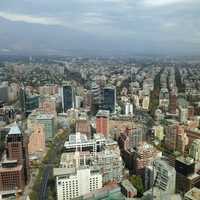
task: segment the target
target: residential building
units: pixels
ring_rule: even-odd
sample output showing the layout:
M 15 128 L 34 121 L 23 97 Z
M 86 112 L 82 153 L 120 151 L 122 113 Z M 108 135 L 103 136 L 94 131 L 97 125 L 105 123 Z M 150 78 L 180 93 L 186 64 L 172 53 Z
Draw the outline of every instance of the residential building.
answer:
M 173 194 L 175 193 L 176 179 L 176 172 L 174 168 L 170 166 L 166 160 L 167 159 L 161 158 L 154 160 L 153 164 L 154 170 L 154 186 L 158 187 L 161 191 L 163 193 L 169 193 Z

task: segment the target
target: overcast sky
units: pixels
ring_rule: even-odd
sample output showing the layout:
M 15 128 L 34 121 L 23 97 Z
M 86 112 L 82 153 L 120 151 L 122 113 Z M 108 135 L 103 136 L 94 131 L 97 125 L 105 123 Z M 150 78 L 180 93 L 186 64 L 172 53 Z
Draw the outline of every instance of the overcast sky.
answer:
M 111 53 L 115 54 L 123 51 L 130 54 L 133 53 L 155 54 L 159 53 L 164 54 L 196 54 L 200 53 L 200 0 L 0 0 L 0 36 L 0 40 L 8 41 L 0 45 L 1 51 L 7 51 L 20 49 L 22 51 L 31 51 L 36 48 L 49 49 L 55 50 L 55 52 L 74 50 L 87 49 L 88 52 L 100 52 L 106 49 Z M 52 43 L 52 36 L 47 37 L 49 41 L 44 37 L 48 32 L 51 36 L 55 32 L 57 36 Z M 62 40 L 70 45 L 62 45 Z M 24 35 L 25 33 L 29 34 L 28 39 Z M 26 41 L 29 45 L 23 45 Z M 16 28 L 13 31 L 12 27 Z

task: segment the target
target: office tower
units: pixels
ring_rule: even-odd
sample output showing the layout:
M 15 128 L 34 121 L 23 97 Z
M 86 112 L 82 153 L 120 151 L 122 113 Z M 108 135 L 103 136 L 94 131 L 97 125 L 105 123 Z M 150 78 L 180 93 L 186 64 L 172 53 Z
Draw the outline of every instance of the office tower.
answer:
M 19 128 L 17 124 L 15 124 L 15 125 L 11 127 L 9 132 L 7 136 L 6 137 L 6 146 L 7 156 L 8 160 L 17 160 L 17 162 L 18 164 L 23 166 L 23 169 L 25 181 L 26 184 L 29 180 L 29 166 L 28 147 L 28 137 L 24 136 Z
M 174 168 L 170 166 L 166 160 L 167 159 L 161 158 L 154 160 L 153 164 L 154 170 L 154 186 L 158 187 L 160 189 L 161 193 L 166 193 L 171 194 L 175 193 L 176 177 L 176 172 Z
M 133 105 L 132 104 L 128 102 L 128 103 L 125 104 L 125 115 L 129 116 L 133 115 Z
M 200 176 L 196 171 L 195 167 L 195 163 L 193 159 L 189 157 L 183 157 L 181 156 L 177 158 L 175 163 L 176 175 L 176 192 L 179 193 L 184 194 L 188 191 L 194 187 L 200 187 Z
M 101 100 L 101 89 L 99 85 L 95 82 L 92 82 L 91 86 L 91 90 L 92 98 L 94 102 L 94 104 L 98 104 L 96 105 L 100 104 Z
M 24 169 L 22 164 L 18 164 L 16 160 L 4 160 L 4 161 L 0 163 L 1 164 L 0 169 L 0 188 L 1 194 L 15 194 L 17 190 L 17 192 L 21 192 L 24 190 L 25 184 L 24 173 Z
M 99 110 L 96 116 L 96 132 L 99 133 L 103 134 L 106 137 L 108 137 L 109 133 L 109 111 L 105 110 Z
M 170 94 L 169 99 L 170 97 L 169 106 L 169 112 L 173 114 L 176 114 L 177 101 L 177 97 L 175 92 L 173 91 L 171 91 Z
M 108 110 L 112 113 L 115 112 L 116 100 L 116 88 L 114 87 L 106 87 L 104 88 L 103 89 L 103 104 L 102 106 L 104 110 Z
M 73 86 L 68 85 L 64 85 L 62 88 L 62 103 L 63 111 L 65 112 L 70 109 L 73 108 L 74 108 L 75 101 L 74 98 L 74 91 L 72 87 Z
M 79 169 L 73 168 L 54 168 L 54 176 L 56 176 L 57 199 L 58 200 L 69 199 L 73 199 L 79 197 L 88 193 L 96 190 L 102 188 L 102 176 L 99 171 L 86 168 Z
M 42 125 L 38 123 L 34 124 L 33 127 L 32 132 L 29 138 L 28 150 L 29 154 L 33 154 L 39 152 L 44 152 L 45 150 L 45 135 L 43 125 Z
M 52 114 L 41 114 L 36 117 L 37 123 L 38 123 L 42 125 L 43 125 L 45 136 L 45 141 L 52 140 L 55 135 L 56 129 L 57 125 L 56 127 L 56 123 L 55 116 Z
M 23 85 L 20 89 L 20 98 L 21 108 L 24 113 L 29 114 L 34 110 L 34 109 L 39 108 L 39 100 L 40 96 L 36 95 L 30 95 L 26 93 L 26 89 Z

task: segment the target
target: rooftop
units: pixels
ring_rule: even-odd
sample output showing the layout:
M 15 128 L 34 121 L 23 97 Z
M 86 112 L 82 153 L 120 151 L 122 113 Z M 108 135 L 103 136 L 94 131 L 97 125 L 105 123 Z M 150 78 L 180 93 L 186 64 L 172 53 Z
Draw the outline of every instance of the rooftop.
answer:
M 8 133 L 9 135 L 14 134 L 21 134 L 21 130 L 20 130 L 18 125 L 17 124 L 16 122 L 10 129 Z
M 199 189 L 195 187 L 193 188 L 185 194 L 185 198 L 186 197 L 192 200 L 199 200 L 200 198 L 200 189 Z
M 109 117 L 110 112 L 107 110 L 99 110 L 97 114 L 96 115 L 97 117 L 106 116 L 104 117 Z

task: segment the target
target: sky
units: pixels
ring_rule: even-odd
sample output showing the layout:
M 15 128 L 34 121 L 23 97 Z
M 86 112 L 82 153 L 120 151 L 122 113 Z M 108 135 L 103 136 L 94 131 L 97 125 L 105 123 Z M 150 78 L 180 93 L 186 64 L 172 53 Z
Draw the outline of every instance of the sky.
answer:
M 70 54 L 90 54 L 101 55 L 105 54 L 114 55 L 116 54 L 141 55 L 199 55 L 200 51 L 200 0 L 0 0 L 0 54 L 13 52 L 19 53 Z

